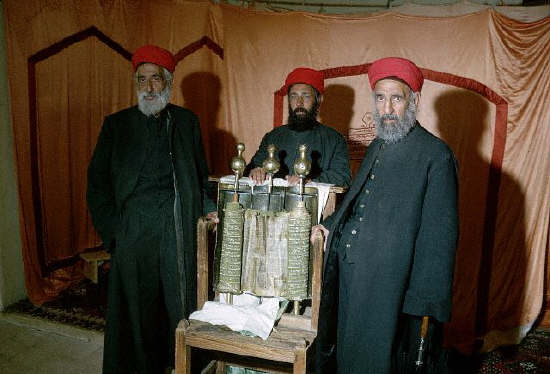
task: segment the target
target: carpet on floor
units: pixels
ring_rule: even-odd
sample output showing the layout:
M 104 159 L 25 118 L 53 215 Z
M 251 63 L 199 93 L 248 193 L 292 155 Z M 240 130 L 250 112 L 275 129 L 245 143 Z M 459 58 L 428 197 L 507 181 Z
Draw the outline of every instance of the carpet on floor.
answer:
M 479 367 L 476 372 L 480 374 L 521 374 L 550 373 L 550 330 L 538 328 L 532 331 L 522 340 L 521 344 L 507 347 L 501 347 L 493 351 L 479 357 Z
M 47 302 L 39 306 L 33 305 L 28 299 L 22 300 L 7 307 L 4 312 L 11 313 L 17 313 L 47 320 L 52 322 L 63 323 L 69 325 L 96 331 L 104 331 L 105 325 L 105 317 L 106 303 L 105 290 L 101 289 L 100 285 L 94 284 L 88 280 L 84 280 L 63 291 L 55 300 Z
M 472 356 L 451 355 L 451 362 L 455 373 L 466 374 L 521 374 L 550 373 L 550 329 L 537 328 L 531 331 L 519 345 L 503 347 L 482 355 Z M 57 299 L 36 307 L 27 300 L 23 300 L 8 307 L 5 312 L 19 313 L 55 322 L 66 324 L 97 331 L 104 331 L 105 325 L 106 297 L 106 289 L 105 282 L 100 281 L 99 285 L 84 280 L 62 292 Z

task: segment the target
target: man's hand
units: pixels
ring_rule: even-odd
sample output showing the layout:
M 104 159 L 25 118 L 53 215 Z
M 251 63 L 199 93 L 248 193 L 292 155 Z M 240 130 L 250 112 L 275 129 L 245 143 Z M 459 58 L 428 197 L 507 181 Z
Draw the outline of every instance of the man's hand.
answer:
M 256 167 L 250 171 L 249 176 L 254 182 L 256 185 L 263 184 L 266 178 L 266 173 L 264 169 L 260 167 Z
M 214 223 L 219 223 L 219 220 L 217 216 L 217 211 L 212 211 L 206 215 L 207 220 L 208 220 Z
M 284 178 L 289 182 L 287 183 L 291 186 L 299 184 L 300 177 L 296 175 L 288 175 Z M 305 177 L 304 184 L 304 185 L 308 183 L 311 180 L 306 178 Z
M 288 175 L 284 178 L 287 180 L 289 186 L 291 186 L 295 185 L 299 183 L 300 177 L 296 175 Z
M 318 225 L 313 226 L 311 230 L 310 241 L 312 244 L 313 242 L 314 235 L 318 232 L 320 232 L 323 234 L 324 238 L 324 251 L 326 251 L 326 247 L 327 239 L 329 235 L 329 230 L 325 228 L 322 224 L 318 224 Z
M 219 219 L 216 211 L 211 211 L 213 212 L 209 212 L 206 216 L 206 219 L 210 222 L 216 224 L 213 228 L 213 232 L 216 232 L 217 228 L 217 224 L 219 223 Z

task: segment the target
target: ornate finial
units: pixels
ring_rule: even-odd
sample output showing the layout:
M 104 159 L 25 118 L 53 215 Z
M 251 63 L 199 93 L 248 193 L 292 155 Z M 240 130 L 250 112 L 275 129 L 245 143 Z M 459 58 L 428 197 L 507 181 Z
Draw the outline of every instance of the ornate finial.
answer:
M 295 174 L 299 176 L 301 178 L 305 178 L 309 173 L 311 168 L 311 164 L 309 160 L 308 160 L 306 156 L 307 147 L 305 144 L 301 144 L 298 149 L 300 154 L 299 158 L 295 161 L 294 166 L 294 170 Z
M 276 160 L 275 155 L 275 151 L 276 153 L 277 149 L 275 145 L 272 144 L 267 147 L 268 156 L 264 161 L 262 165 L 263 169 L 269 174 L 272 175 L 276 174 L 279 170 L 280 166 L 280 163 Z
M 242 154 L 245 149 L 245 147 L 243 143 L 239 143 L 236 145 L 237 151 L 237 156 L 234 156 L 231 160 L 230 166 L 234 174 L 238 176 L 238 178 L 240 178 L 246 166 L 245 160 L 242 156 Z

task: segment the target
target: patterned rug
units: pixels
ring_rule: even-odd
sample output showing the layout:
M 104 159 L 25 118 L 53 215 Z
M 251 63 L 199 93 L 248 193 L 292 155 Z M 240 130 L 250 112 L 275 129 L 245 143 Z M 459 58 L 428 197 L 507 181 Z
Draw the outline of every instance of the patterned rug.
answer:
M 550 330 L 546 329 L 535 329 L 524 338 L 520 345 L 507 347 L 502 347 L 481 357 L 481 363 L 477 372 L 481 374 L 502 374 L 519 373 L 524 374 L 543 373 L 550 373 Z
M 41 306 L 35 306 L 27 299 L 18 302 L 7 307 L 5 312 L 10 313 L 18 313 L 55 322 L 66 324 L 96 331 L 104 331 L 106 303 L 105 291 L 101 287 L 86 280 L 62 292 L 56 300 L 45 303 Z

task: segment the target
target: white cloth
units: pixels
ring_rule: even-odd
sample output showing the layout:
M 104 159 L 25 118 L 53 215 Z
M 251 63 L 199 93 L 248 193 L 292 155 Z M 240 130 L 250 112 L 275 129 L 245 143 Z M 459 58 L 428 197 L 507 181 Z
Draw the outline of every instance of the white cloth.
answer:
M 326 205 L 329 196 L 330 188 L 333 184 L 322 183 L 318 182 L 310 182 L 306 184 L 306 187 L 313 187 L 317 188 L 318 192 L 318 201 L 317 222 L 321 222 L 322 213 Z
M 306 184 L 306 187 L 313 187 L 317 189 L 318 193 L 318 201 L 317 222 L 320 222 L 324 208 L 328 199 L 330 188 L 333 184 L 322 183 L 316 182 L 310 182 Z M 251 189 L 253 194 L 253 190 L 255 183 L 251 178 L 247 177 L 241 177 L 239 180 L 239 184 L 247 184 Z M 280 178 L 274 178 L 273 181 L 273 186 L 282 187 L 288 187 L 288 181 L 284 179 Z M 230 184 L 234 184 L 235 179 L 235 175 L 227 175 L 220 178 L 220 183 Z M 265 185 L 269 183 L 267 179 L 260 185 Z
M 189 318 L 217 325 L 224 325 L 230 328 L 231 330 L 240 332 L 244 331 L 249 332 L 266 340 L 270 334 L 279 313 L 279 303 L 282 299 L 276 297 L 270 298 L 262 298 L 260 304 L 260 298 L 252 295 L 244 294 L 242 295 L 233 295 L 233 305 L 212 301 L 207 301 L 201 310 L 192 313 Z

